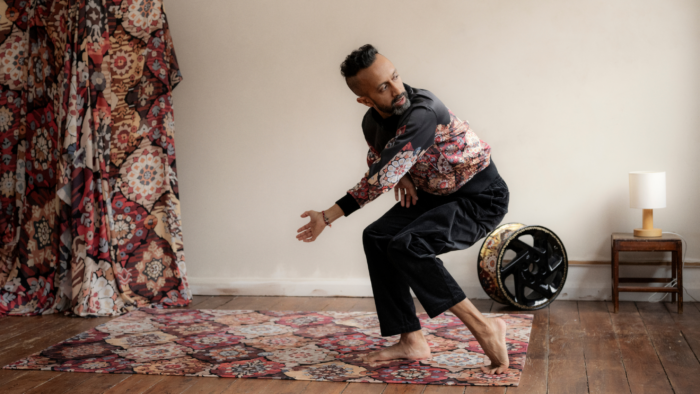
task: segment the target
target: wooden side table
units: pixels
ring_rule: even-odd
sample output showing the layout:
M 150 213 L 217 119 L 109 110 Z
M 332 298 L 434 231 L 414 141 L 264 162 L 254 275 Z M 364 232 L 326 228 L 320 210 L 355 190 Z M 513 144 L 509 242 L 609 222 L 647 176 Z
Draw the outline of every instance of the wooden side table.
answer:
M 612 271 L 612 288 L 614 307 L 614 312 L 617 313 L 619 308 L 619 292 L 672 292 L 672 302 L 676 301 L 678 295 L 678 313 L 682 313 L 683 309 L 682 265 L 682 238 L 672 234 L 664 234 L 660 237 L 650 238 L 636 237 L 631 233 L 613 233 L 611 237 Z M 671 273 L 672 278 L 619 278 L 619 255 L 620 251 L 672 251 Z M 618 283 L 668 283 L 677 278 L 676 287 L 656 287 L 626 286 L 620 287 Z

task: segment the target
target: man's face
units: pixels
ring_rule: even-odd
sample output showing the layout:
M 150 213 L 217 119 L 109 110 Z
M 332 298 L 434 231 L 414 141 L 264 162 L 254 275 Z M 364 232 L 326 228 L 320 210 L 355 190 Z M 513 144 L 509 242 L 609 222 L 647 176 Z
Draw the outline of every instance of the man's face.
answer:
M 385 57 L 381 54 L 377 54 L 374 61 L 371 66 L 361 70 L 356 75 L 364 93 L 363 97 L 358 97 L 357 101 L 370 107 L 374 107 L 384 118 L 393 115 L 399 115 L 406 111 L 410 105 L 410 101 L 403 85 L 401 78 L 393 64 Z

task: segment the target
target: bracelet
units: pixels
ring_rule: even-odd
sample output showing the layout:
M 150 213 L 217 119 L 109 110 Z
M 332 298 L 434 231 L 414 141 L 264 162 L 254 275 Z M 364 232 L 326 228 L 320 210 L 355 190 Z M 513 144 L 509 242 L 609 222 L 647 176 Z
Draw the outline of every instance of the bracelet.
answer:
M 327 226 L 332 227 L 331 224 L 327 218 L 325 214 L 325 211 L 322 211 L 322 215 L 325 223 L 326 223 Z

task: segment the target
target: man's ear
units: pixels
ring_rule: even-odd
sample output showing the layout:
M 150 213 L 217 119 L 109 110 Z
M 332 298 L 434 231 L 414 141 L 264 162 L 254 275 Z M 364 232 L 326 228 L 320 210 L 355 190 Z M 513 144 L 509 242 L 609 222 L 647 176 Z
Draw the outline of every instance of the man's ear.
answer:
M 363 104 L 369 107 L 374 107 L 374 105 L 372 101 L 368 98 L 364 96 L 360 97 L 356 97 L 358 98 L 356 99 L 358 103 Z

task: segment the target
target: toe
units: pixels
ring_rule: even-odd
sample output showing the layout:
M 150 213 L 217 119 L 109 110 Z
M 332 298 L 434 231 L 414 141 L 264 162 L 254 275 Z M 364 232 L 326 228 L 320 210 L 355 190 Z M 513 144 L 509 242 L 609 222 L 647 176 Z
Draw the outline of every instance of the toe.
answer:
M 494 375 L 498 375 L 507 373 L 508 367 L 508 366 L 501 365 L 496 367 L 492 366 L 494 365 L 490 365 L 488 366 L 481 366 L 481 369 L 484 374 Z
M 491 367 L 482 366 L 481 369 L 484 374 L 493 374 L 494 369 L 490 368 Z

